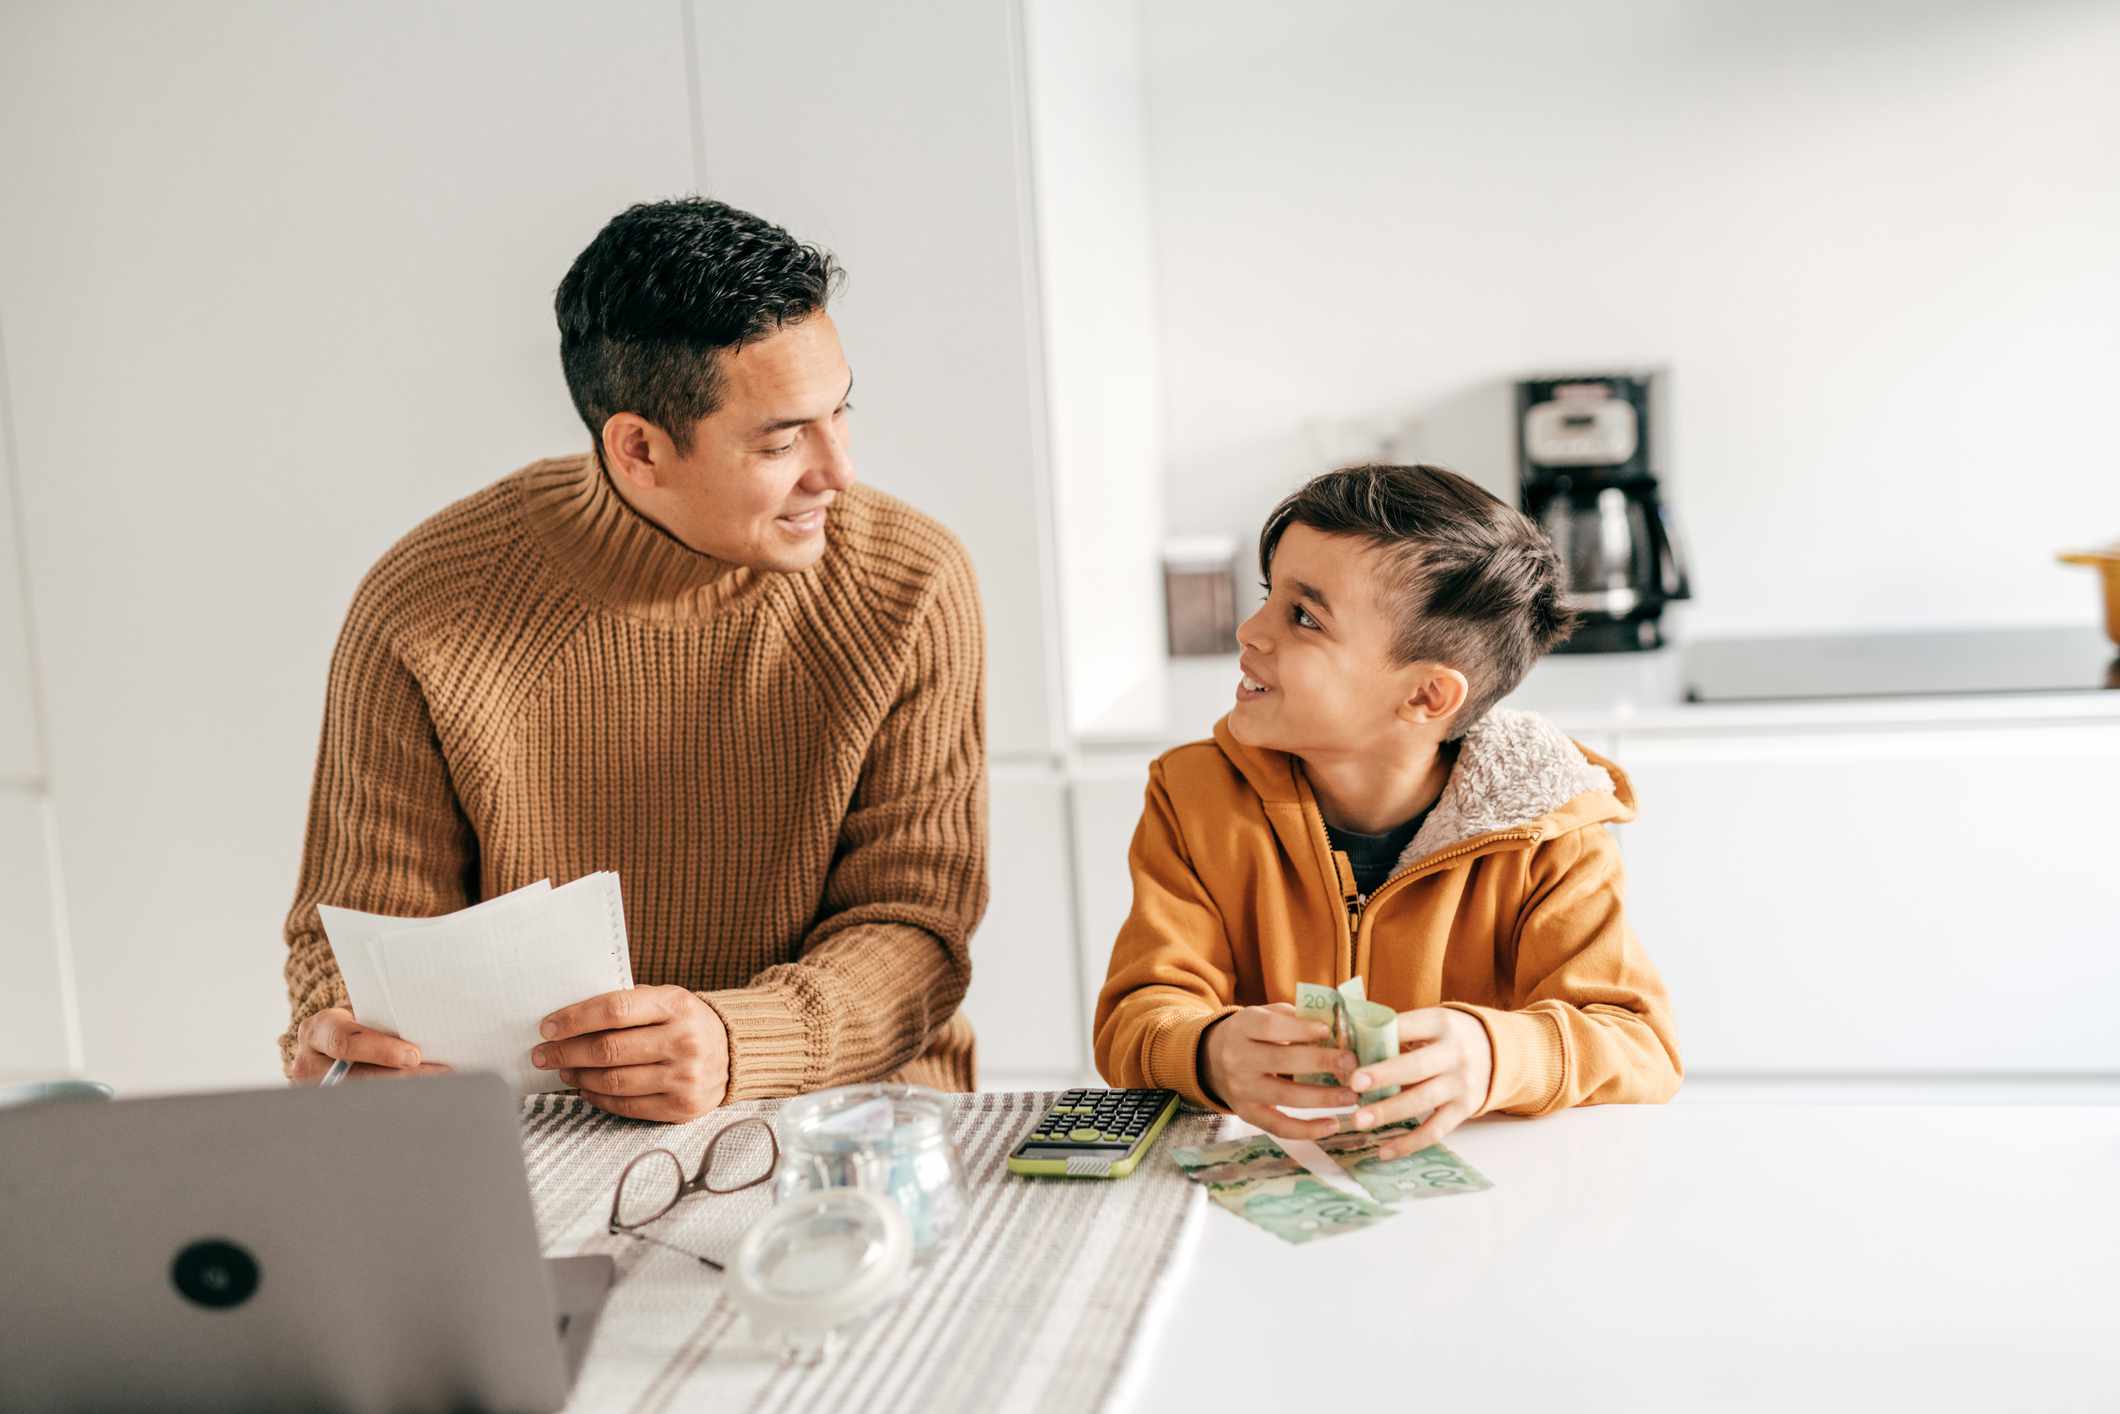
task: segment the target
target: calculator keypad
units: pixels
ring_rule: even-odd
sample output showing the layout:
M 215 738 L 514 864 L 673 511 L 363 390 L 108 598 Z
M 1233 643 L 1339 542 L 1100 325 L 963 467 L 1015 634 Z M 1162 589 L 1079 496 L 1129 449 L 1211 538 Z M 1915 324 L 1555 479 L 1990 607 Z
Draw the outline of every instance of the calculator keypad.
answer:
M 1041 1145 L 1067 1145 L 1102 1148 L 1131 1148 L 1157 1119 L 1171 1098 L 1170 1090 L 1105 1090 L 1077 1089 L 1064 1092 L 1026 1138 L 1026 1143 Z

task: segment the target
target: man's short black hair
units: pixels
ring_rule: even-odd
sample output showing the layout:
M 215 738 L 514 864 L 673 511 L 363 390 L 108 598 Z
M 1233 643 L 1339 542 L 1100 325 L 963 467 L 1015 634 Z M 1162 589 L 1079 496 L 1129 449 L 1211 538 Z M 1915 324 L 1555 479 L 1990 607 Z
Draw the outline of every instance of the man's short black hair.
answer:
M 1261 572 L 1270 579 L 1274 553 L 1288 526 L 1302 523 L 1322 533 L 1360 538 L 1384 553 L 1385 581 L 1378 586 L 1378 602 L 1397 625 L 1388 654 L 1393 663 L 1434 662 L 1456 668 L 1468 677 L 1469 694 L 1447 733 L 1458 738 L 1521 682 L 1535 661 L 1569 636 L 1576 620 L 1563 601 L 1562 565 L 1550 541 L 1529 518 L 1457 473 L 1429 465 L 1361 465 L 1318 475 L 1283 500 L 1268 517 L 1258 542 Z
M 717 352 L 737 347 L 822 310 L 844 275 L 830 253 L 797 241 L 779 226 L 717 200 L 692 197 L 634 205 L 613 218 L 578 256 L 557 289 L 555 300 L 563 369 L 572 399 L 601 455 L 602 426 L 616 412 L 633 412 L 667 432 L 681 453 L 689 451 L 693 426 L 716 409 L 721 392 Z

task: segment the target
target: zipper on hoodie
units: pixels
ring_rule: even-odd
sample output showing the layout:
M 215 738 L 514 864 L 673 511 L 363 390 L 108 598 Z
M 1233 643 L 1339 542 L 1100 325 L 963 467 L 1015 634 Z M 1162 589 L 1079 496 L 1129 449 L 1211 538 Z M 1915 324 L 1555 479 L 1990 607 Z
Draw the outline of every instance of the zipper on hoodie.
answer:
M 1483 835 L 1420 860 L 1412 867 L 1387 878 L 1372 894 L 1360 894 L 1352 878 L 1351 860 L 1344 874 L 1339 861 L 1343 853 L 1332 848 L 1321 810 L 1313 798 L 1309 807 L 1320 838 L 1324 841 L 1342 896 L 1346 919 L 1345 952 L 1342 982 L 1355 976 L 1360 925 L 1367 908 L 1401 887 L 1443 865 L 1501 844 L 1536 841 L 1542 832 L 1536 828 L 1501 831 Z
M 1332 983 L 1336 985 L 1353 977 L 1356 946 L 1360 917 L 1367 898 L 1359 892 L 1353 876 L 1351 859 L 1342 866 L 1343 852 L 1334 849 L 1322 815 L 1322 810 L 1313 799 L 1309 803 L 1309 810 L 1317 832 L 1316 838 L 1323 842 L 1342 900 L 1346 925 L 1344 937 L 1344 954 L 1335 961 L 1340 975 Z
M 1343 893 L 1347 926 L 1346 933 L 1345 978 L 1351 978 L 1355 975 L 1355 963 L 1361 915 L 1366 904 L 1366 896 L 1355 893 Z M 1343 880 L 1343 891 L 1347 888 Z

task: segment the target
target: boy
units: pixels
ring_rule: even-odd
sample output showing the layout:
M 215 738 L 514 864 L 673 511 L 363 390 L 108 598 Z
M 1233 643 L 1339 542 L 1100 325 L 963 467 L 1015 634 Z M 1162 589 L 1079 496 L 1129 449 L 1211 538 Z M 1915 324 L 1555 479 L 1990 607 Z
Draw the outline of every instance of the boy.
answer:
M 1243 678 L 1212 739 L 1171 750 L 1151 765 L 1145 810 L 1130 851 L 1134 906 L 1117 939 L 1094 1022 L 1098 1068 L 1111 1085 L 1170 1087 L 1194 1104 L 1226 1110 L 1277 1136 L 1317 1140 L 1338 1130 L 1334 1118 L 1293 1119 L 1275 1106 L 1356 1106 L 1360 1092 L 1397 1084 L 1400 1093 L 1356 1110 L 1358 1130 L 1429 1116 L 1379 1151 L 1387 1159 L 1419 1150 L 1479 1112 L 1542 1114 L 1575 1104 L 1668 1100 L 1681 1080 L 1664 987 L 1622 914 L 1620 852 L 1606 825 L 1634 817 L 1625 775 L 1533 714 L 1492 709 L 1569 630 L 1556 554 L 1530 520 L 1460 476 L 1429 466 L 1362 466 L 1321 475 L 1281 502 L 1260 533 L 1267 602 L 1238 630 Z M 1370 999 L 1397 1009 L 1400 1055 L 1365 1067 L 1291 1006 L 1299 982 L 1334 984 L 1362 975 Z

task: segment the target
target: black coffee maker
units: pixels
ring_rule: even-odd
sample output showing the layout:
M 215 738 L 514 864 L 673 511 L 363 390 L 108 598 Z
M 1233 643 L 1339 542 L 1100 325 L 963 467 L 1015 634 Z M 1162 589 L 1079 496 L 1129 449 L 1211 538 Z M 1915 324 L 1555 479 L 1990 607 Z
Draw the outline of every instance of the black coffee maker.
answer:
M 1655 429 L 1660 407 L 1661 374 L 1645 372 L 1534 378 L 1517 383 L 1521 507 L 1549 535 L 1564 564 L 1567 605 L 1580 615 L 1577 630 L 1558 652 L 1637 651 L 1662 647 L 1666 640 L 1659 619 L 1666 603 L 1691 597 L 1682 553 L 1659 495 L 1657 475 L 1662 451 Z

